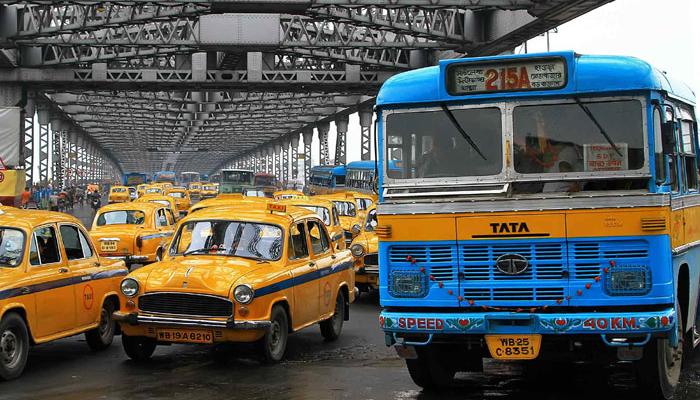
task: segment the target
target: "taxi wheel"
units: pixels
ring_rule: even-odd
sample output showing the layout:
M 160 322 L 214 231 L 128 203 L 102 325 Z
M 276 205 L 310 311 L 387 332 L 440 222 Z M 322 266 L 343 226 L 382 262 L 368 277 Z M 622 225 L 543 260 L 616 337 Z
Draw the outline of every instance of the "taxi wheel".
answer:
M 4 380 L 15 379 L 21 375 L 25 367 L 28 358 L 29 340 L 28 330 L 24 321 L 17 313 L 8 313 L 0 323 L 0 378 Z
M 271 325 L 266 332 L 261 342 L 262 350 L 262 354 L 266 363 L 276 363 L 282 360 L 285 355 L 289 329 L 287 313 L 283 307 L 279 305 L 275 305 L 272 310 L 271 315 Z
M 108 348 L 112 343 L 116 329 L 116 322 L 113 320 L 112 315 L 114 311 L 114 304 L 110 301 L 106 301 L 103 305 L 101 311 L 100 322 L 97 328 L 86 332 L 85 336 L 88 346 L 94 351 L 99 351 Z
M 147 337 L 133 336 L 129 336 L 123 333 L 122 334 L 122 345 L 127 355 L 134 361 L 146 361 L 151 357 L 155 350 L 157 344 L 155 340 Z
M 637 366 L 639 385 L 642 393 L 650 399 L 672 399 L 680 380 L 684 351 L 683 334 L 684 334 L 682 318 L 677 318 L 677 334 L 679 335 L 680 341 L 677 347 L 673 347 L 669 339 L 653 339 L 644 349 L 644 355 Z M 682 315 L 680 307 L 678 303 L 676 303 L 677 316 Z
M 335 306 L 335 311 L 332 317 L 326 320 L 320 322 L 321 333 L 326 341 L 332 341 L 337 340 L 341 333 L 345 317 L 345 296 L 341 289 L 338 293 Z

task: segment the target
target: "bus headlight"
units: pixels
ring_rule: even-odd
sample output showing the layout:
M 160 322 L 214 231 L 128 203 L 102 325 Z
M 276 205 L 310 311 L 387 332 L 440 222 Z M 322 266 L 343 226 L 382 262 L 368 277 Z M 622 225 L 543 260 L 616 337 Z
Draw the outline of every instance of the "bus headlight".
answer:
M 138 282 L 134 279 L 130 278 L 126 278 L 121 282 L 120 289 L 123 294 L 128 297 L 133 297 L 137 295 L 139 290 L 139 286 Z
M 365 254 L 365 250 L 363 246 L 359 244 L 355 244 L 350 247 L 350 248 L 352 255 L 358 258 L 364 255 Z
M 605 291 L 612 296 L 633 296 L 646 295 L 651 289 L 651 272 L 647 266 L 643 265 L 617 265 L 606 274 L 605 285 Z
M 423 297 L 427 294 L 428 284 L 426 275 L 419 271 L 394 271 L 390 274 L 389 291 L 393 297 L 413 297 L 411 298 Z
M 249 286 L 244 284 L 237 286 L 234 290 L 234 297 L 235 301 L 241 304 L 248 304 L 253 301 L 254 295 L 254 290 Z

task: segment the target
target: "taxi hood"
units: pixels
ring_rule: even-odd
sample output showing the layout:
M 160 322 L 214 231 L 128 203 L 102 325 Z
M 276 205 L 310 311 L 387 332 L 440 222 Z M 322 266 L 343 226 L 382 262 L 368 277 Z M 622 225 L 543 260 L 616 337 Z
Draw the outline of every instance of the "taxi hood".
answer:
M 232 285 L 243 276 L 256 270 L 269 266 L 269 263 L 259 263 L 254 260 L 241 259 L 237 257 L 215 256 L 204 256 L 192 255 L 193 256 L 179 257 L 176 262 L 170 261 L 158 262 L 140 270 L 149 270 L 145 286 L 145 292 L 172 291 L 182 291 L 195 292 L 228 297 Z
M 145 229 L 143 225 L 126 224 L 121 224 L 117 225 L 111 225 L 99 226 L 93 227 L 90 231 L 90 235 L 94 238 L 98 238 L 118 235 L 121 236 L 132 236 L 137 234 L 141 232 Z

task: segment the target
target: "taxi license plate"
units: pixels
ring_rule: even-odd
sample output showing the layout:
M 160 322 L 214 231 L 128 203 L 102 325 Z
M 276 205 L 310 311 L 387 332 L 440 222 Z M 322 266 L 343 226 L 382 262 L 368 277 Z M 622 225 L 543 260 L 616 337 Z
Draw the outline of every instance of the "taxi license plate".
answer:
M 529 360 L 537 358 L 540 351 L 541 335 L 486 335 L 485 337 L 490 353 L 494 359 L 507 360 Z
M 157 340 L 171 342 L 194 343 L 198 343 L 209 344 L 213 343 L 213 335 L 211 331 L 195 330 L 167 329 L 162 329 L 157 331 Z
M 117 242 L 115 241 L 105 241 L 101 242 L 101 250 L 104 252 L 113 252 L 117 251 Z

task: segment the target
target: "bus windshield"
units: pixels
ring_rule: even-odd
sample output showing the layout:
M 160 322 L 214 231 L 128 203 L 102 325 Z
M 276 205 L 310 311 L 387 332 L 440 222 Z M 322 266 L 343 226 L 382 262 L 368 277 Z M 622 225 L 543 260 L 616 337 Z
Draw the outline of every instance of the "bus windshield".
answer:
M 275 177 L 273 176 L 255 176 L 255 179 L 254 184 L 257 186 L 274 186 L 275 184 Z
M 250 184 L 252 181 L 253 173 L 248 171 L 222 171 L 222 183 L 235 183 Z
M 393 113 L 388 115 L 386 124 L 387 140 L 387 160 L 401 160 L 402 169 L 387 169 L 387 176 L 395 179 L 434 178 L 497 175 L 502 171 L 502 125 L 500 108 L 489 108 L 467 109 L 450 108 L 450 112 L 457 122 L 485 157 L 480 156 L 477 151 L 460 132 L 446 112 L 442 110 Z

